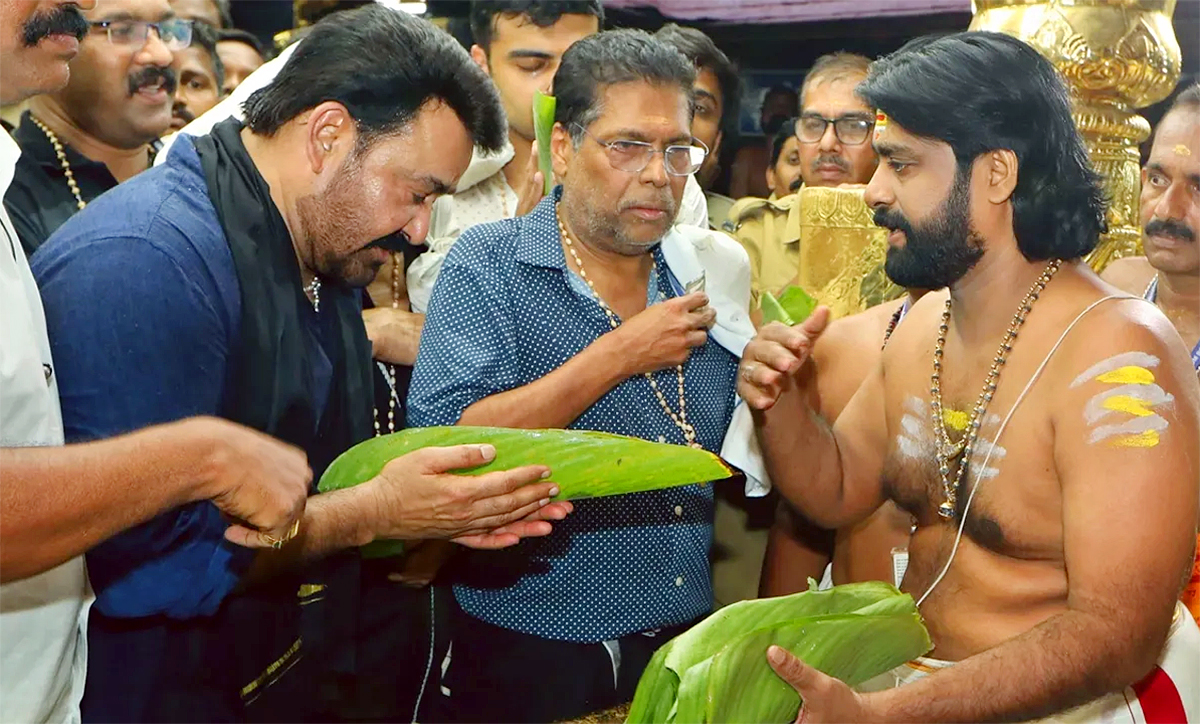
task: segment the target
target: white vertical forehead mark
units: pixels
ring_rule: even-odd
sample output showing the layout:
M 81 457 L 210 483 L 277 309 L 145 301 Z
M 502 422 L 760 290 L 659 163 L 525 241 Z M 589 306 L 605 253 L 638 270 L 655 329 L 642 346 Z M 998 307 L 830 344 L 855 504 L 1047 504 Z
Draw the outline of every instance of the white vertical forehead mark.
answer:
M 1069 387 L 1075 388 L 1101 375 L 1126 367 L 1141 367 L 1149 369 L 1157 367 L 1160 361 L 1157 357 L 1143 352 L 1134 351 L 1120 354 L 1110 357 L 1095 364 L 1077 377 Z

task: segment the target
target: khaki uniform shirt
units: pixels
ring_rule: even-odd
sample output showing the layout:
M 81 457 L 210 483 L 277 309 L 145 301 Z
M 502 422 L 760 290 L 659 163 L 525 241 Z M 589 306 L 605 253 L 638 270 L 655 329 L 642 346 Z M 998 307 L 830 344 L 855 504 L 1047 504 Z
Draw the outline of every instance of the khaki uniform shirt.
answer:
M 733 206 L 722 228 L 744 246 L 750 259 L 752 294 L 752 308 L 757 308 L 762 290 L 777 294 L 787 286 L 796 282 L 800 263 L 799 249 L 800 231 L 799 194 L 793 194 L 774 200 L 752 197 L 740 199 Z

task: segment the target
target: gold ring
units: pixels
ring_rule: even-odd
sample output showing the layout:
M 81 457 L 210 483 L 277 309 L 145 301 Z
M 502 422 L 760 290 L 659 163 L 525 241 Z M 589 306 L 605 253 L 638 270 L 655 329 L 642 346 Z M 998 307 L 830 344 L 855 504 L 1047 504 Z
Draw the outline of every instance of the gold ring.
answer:
M 273 549 L 277 550 L 281 549 L 283 545 L 297 536 L 301 521 L 297 519 L 287 533 L 281 538 L 276 538 L 270 535 L 262 534 L 263 539 L 269 543 Z
M 291 540 L 297 536 L 299 531 L 300 525 L 300 519 L 297 519 L 289 530 L 286 536 L 284 537 L 283 542 L 286 542 Z

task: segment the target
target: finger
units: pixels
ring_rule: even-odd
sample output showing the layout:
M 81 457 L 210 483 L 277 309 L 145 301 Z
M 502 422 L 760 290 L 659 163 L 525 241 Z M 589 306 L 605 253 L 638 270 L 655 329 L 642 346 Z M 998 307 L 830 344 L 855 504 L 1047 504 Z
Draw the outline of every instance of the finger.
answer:
M 742 379 L 759 389 L 769 391 L 777 387 L 783 380 L 784 374 L 765 365 L 751 362 L 742 364 L 740 375 Z
M 521 539 L 517 536 L 509 533 L 502 534 L 482 534 L 463 536 L 452 539 L 452 542 L 474 549 L 485 550 L 495 550 L 510 547 L 519 543 Z
M 416 465 L 419 469 L 435 474 L 478 467 L 493 461 L 496 456 L 495 447 L 489 444 L 468 444 L 449 447 L 434 447 L 424 448 L 400 457 L 388 463 L 384 470 L 392 466 Z
M 709 305 L 710 300 L 708 296 L 705 292 L 694 292 L 668 301 L 668 303 L 672 303 L 689 312 Z
M 686 333 L 685 341 L 688 346 L 694 348 L 703 346 L 708 341 L 708 334 L 707 330 L 694 330 Z
M 550 534 L 553 530 L 552 524 L 547 521 L 539 521 L 521 520 L 501 527 L 490 532 L 493 534 L 512 534 L 521 538 L 532 537 L 542 537 Z
M 533 173 L 530 177 L 530 192 L 534 197 L 539 199 L 543 196 L 544 184 L 544 176 L 540 170 Z
M 224 534 L 225 539 L 232 543 L 246 548 L 259 549 L 272 548 L 274 544 L 267 538 L 267 534 L 244 526 L 235 524 L 228 527 Z
M 538 509 L 525 518 L 528 520 L 550 520 L 559 521 L 565 519 L 567 515 L 573 512 L 574 508 L 572 503 L 568 501 L 560 501 L 551 503 Z
M 455 484 L 466 487 L 469 499 L 476 501 L 512 494 L 520 495 L 520 502 L 515 507 L 523 506 L 542 498 L 551 498 L 559 494 L 558 486 L 546 480 L 550 477 L 550 469 L 539 464 L 492 472 L 474 477 L 469 477 Z
M 800 329 L 807 335 L 809 339 L 814 341 L 826 328 L 831 318 L 831 310 L 826 306 L 822 305 L 817 307 L 807 319 L 799 325 Z
M 549 503 L 549 499 L 544 497 L 526 503 L 524 496 L 528 491 L 522 490 L 511 494 L 478 501 L 472 508 L 476 514 L 470 523 L 468 530 L 481 532 L 493 530 L 528 517 Z
M 799 370 L 803 362 L 802 358 L 785 346 L 777 343 L 763 343 L 756 346 L 744 360 L 743 365 L 748 366 L 753 365 L 770 369 L 785 374 L 793 373 Z
M 806 703 L 810 703 L 810 697 L 826 676 L 815 669 L 807 665 L 797 657 L 779 646 L 772 645 L 767 652 L 768 662 L 777 675 L 792 686 L 801 696 Z

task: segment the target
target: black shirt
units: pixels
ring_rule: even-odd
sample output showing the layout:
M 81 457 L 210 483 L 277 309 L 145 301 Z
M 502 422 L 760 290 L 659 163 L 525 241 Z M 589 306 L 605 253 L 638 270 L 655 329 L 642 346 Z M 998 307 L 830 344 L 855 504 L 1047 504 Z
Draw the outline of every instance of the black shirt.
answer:
M 12 135 L 22 151 L 15 170 L 14 178 L 4 198 L 4 203 L 27 256 L 32 254 L 53 232 L 79 210 L 62 166 L 48 137 L 30 118 L 30 112 L 22 113 L 20 124 Z M 90 160 L 63 142 L 64 152 L 83 200 L 88 203 L 118 183 L 103 163 Z

